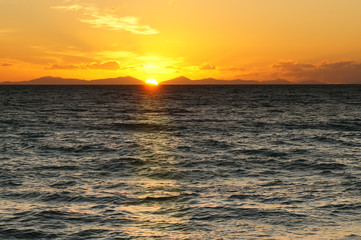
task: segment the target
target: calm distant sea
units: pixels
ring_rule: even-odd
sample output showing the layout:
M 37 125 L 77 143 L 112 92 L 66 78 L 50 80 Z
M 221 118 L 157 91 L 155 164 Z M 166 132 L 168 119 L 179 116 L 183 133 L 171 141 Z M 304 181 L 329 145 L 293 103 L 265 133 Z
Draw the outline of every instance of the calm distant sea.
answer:
M 140 86 L 0 86 L 0 239 L 361 239 L 361 85 L 347 86 L 162 86 L 155 88 Z

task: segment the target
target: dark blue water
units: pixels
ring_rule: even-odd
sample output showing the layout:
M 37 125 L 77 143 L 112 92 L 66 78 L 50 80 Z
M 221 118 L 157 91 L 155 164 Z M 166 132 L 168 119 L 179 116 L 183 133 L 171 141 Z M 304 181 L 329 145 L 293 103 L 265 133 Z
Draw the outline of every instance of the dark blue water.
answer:
M 0 239 L 361 239 L 361 86 L 162 86 L 155 88 L 135 86 L 0 86 Z

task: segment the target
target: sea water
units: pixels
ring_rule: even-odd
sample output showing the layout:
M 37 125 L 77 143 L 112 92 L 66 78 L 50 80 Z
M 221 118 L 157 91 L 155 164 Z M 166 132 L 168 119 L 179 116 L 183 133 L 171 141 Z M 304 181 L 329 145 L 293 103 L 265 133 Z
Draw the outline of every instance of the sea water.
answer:
M 133 86 L 0 86 L 0 239 L 361 239 L 361 85 L 348 86 L 163 86 L 155 87 Z

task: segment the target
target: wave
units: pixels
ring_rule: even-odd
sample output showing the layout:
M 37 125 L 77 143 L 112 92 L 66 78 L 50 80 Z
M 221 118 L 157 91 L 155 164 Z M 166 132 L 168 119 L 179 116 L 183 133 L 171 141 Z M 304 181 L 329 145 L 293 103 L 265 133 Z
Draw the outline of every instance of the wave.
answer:
M 60 237 L 61 235 L 51 233 L 47 233 L 43 231 L 36 229 L 30 228 L 26 229 L 8 228 L 0 226 L 0 235 L 1 239 L 9 239 L 13 238 L 18 239 L 54 239 Z

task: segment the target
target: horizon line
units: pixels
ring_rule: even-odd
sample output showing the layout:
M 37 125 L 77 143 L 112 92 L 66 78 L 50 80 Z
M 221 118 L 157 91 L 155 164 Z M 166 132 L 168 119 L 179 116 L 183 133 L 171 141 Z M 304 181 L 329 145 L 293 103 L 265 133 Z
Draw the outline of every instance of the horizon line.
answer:
M 291 81 L 284 79 L 262 80 L 256 80 L 234 79 L 228 80 L 211 78 L 195 79 L 191 79 L 184 76 L 178 76 L 178 77 L 163 81 L 159 81 L 159 85 L 187 85 L 191 86 L 197 85 L 201 86 L 202 85 L 219 85 L 217 86 L 224 85 L 360 85 L 361 83 L 356 82 L 352 83 L 326 83 L 318 81 L 312 80 L 308 80 L 296 82 Z M 4 81 L 0 82 L 0 85 L 35 85 L 50 86 L 54 85 L 61 86 L 73 86 L 100 85 L 98 86 L 107 85 L 146 85 L 146 81 L 127 75 L 129 76 L 121 77 L 122 76 L 108 78 L 94 79 L 88 80 L 84 79 L 47 76 L 42 77 L 29 80 L 21 81 Z M 117 79 L 121 80 L 125 80 L 127 82 L 116 82 Z M 50 82 L 53 80 L 57 80 L 60 82 Z M 62 80 L 71 82 L 61 82 Z M 130 81 L 136 81 L 133 83 Z M 171 82 L 173 81 L 179 81 L 177 82 Z

